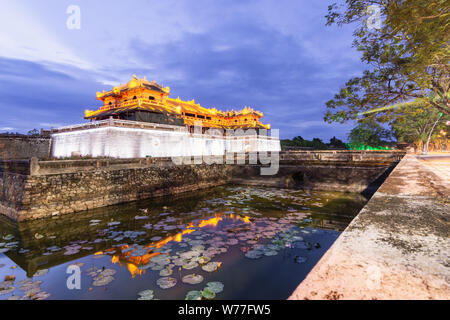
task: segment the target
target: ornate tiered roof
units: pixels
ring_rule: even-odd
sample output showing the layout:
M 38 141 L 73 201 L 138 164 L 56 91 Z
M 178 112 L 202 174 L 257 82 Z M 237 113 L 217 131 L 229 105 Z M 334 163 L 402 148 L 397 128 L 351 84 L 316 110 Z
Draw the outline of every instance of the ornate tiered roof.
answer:
M 96 111 L 86 110 L 84 118 L 94 120 L 103 119 L 123 113 L 128 112 L 143 111 L 167 114 L 171 116 L 183 119 L 186 125 L 192 125 L 201 123 L 202 127 L 223 128 L 231 129 L 240 128 L 261 128 L 270 129 L 270 125 L 263 125 L 260 120 L 264 114 L 249 107 L 245 107 L 241 110 L 222 111 L 214 108 L 207 108 L 202 106 L 194 100 L 188 101 L 181 100 L 179 97 L 175 99 L 169 97 L 170 91 L 170 87 L 164 87 L 154 81 L 148 81 L 145 77 L 140 79 L 134 75 L 128 83 L 114 87 L 109 91 L 97 92 L 97 99 L 102 101 L 105 104 Z

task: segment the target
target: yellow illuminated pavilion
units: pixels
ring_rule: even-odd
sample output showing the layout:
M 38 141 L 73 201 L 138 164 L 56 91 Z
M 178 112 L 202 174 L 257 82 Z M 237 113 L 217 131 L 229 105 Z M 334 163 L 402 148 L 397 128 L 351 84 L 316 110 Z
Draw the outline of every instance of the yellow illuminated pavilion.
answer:
M 200 125 L 204 128 L 211 128 L 234 129 L 240 128 L 245 129 L 253 128 L 258 129 L 270 129 L 270 125 L 265 125 L 260 122 L 260 118 L 264 117 L 262 113 L 248 107 L 238 111 L 229 111 L 225 112 L 212 108 L 206 108 L 197 103 L 193 100 L 189 101 L 183 101 L 179 97 L 175 99 L 169 98 L 170 88 L 161 86 L 154 81 L 148 81 L 145 77 L 140 79 L 134 75 L 128 83 L 114 87 L 109 91 L 97 92 L 97 99 L 103 101 L 103 106 L 97 111 L 85 110 L 85 118 L 91 120 L 103 120 L 111 117 L 115 119 L 129 120 L 151 122 L 176 125 L 185 125 L 191 127 L 194 125 Z

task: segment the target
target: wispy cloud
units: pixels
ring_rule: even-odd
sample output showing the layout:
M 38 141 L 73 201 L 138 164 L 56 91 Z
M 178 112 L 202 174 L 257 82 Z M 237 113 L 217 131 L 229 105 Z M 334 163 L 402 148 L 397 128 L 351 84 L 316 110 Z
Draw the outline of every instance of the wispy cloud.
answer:
M 334 135 L 344 139 L 349 127 L 325 124 L 322 120 L 326 102 L 348 77 L 360 73 L 362 68 L 356 53 L 351 47 L 351 30 L 326 27 L 324 17 L 328 3 L 324 1 L 291 0 L 275 1 L 264 0 L 232 1 L 219 0 L 215 1 L 199 0 L 134 1 L 126 4 L 126 15 L 123 2 L 80 2 L 82 20 L 80 31 L 66 29 L 66 8 L 73 1 L 49 0 L 45 6 L 36 2 L 8 2 L 0 14 L 0 27 L 8 32 L 1 33 L 0 72 L 0 112 L 5 115 L 0 121 L 0 126 L 11 127 L 24 131 L 40 126 L 81 122 L 84 109 L 100 105 L 95 99 L 95 92 L 128 81 L 133 74 L 155 80 L 171 87 L 171 96 L 195 100 L 206 106 L 224 109 L 240 108 L 247 104 L 265 112 L 264 121 L 281 130 L 281 137 L 301 135 L 307 139 L 316 136 L 326 139 Z

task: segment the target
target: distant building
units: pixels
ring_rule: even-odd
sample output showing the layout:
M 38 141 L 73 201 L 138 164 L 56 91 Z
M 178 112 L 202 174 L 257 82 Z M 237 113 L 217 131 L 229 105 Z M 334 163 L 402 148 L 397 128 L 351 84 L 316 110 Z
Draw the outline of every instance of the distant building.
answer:
M 169 98 L 170 88 L 134 76 L 127 84 L 117 86 L 109 91 L 97 92 L 97 99 L 103 101 L 103 106 L 96 110 L 85 110 L 85 118 L 91 122 L 83 124 L 59 128 L 52 131 L 52 155 L 56 157 L 69 157 L 73 155 L 104 157 L 130 158 L 151 156 L 156 157 L 201 155 L 222 155 L 228 152 L 280 151 L 280 143 L 278 137 L 267 136 L 270 125 L 261 124 L 262 113 L 247 107 L 239 111 L 221 111 L 214 108 L 206 108 L 195 102 Z

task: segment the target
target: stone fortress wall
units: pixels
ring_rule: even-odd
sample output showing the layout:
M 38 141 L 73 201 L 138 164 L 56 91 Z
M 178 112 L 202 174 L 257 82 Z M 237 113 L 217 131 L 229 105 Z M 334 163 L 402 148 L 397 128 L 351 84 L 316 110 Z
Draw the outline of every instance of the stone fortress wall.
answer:
M 18 135 L 14 135 L 0 134 L 0 159 L 29 159 L 32 157 L 45 158 L 49 156 L 50 152 L 50 137 Z
M 249 184 L 256 182 L 260 185 L 291 187 L 304 187 L 318 189 L 360 192 L 362 188 L 366 188 L 400 160 L 404 154 L 396 152 L 332 151 L 305 151 L 301 152 L 282 152 L 279 157 L 279 172 L 273 176 L 264 177 L 259 174 L 261 168 L 268 164 L 248 164 L 248 153 L 244 164 L 238 164 L 237 159 L 232 165 L 224 159 L 223 164 L 207 164 L 203 163 L 178 165 L 170 158 L 102 159 L 43 161 L 34 158 L 29 161 L 0 161 L 0 213 L 16 221 L 20 221 L 76 212 L 120 203 L 196 190 L 230 183 Z M 334 184 L 328 183 L 334 179 Z

